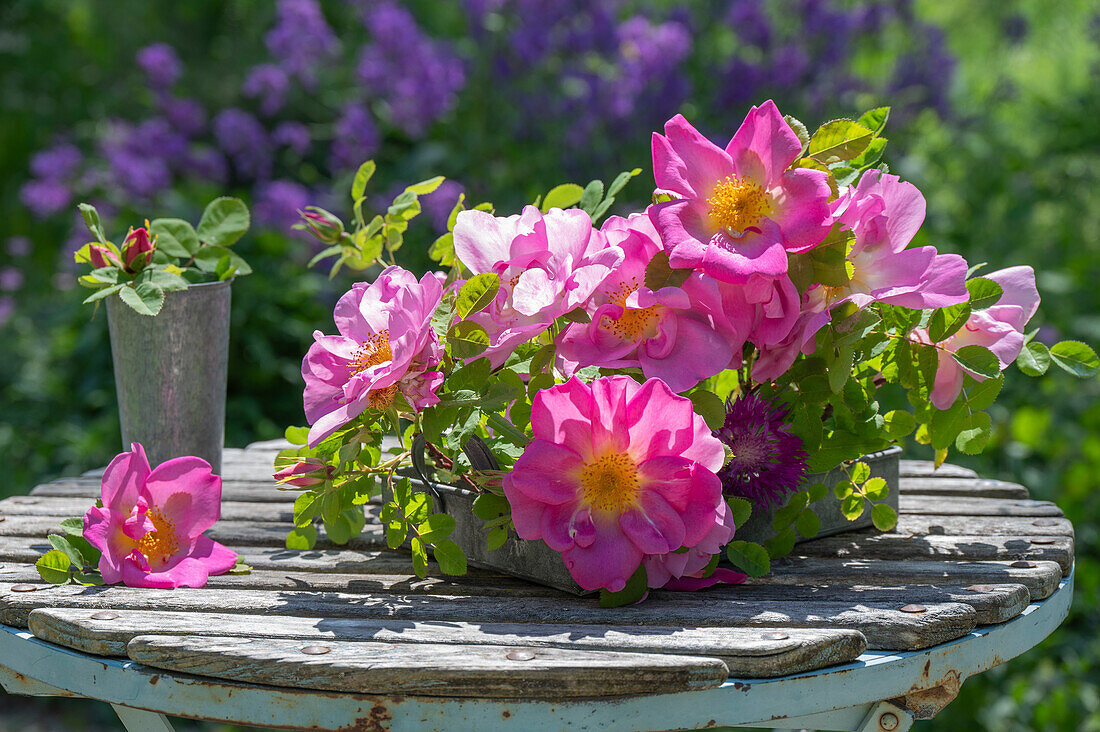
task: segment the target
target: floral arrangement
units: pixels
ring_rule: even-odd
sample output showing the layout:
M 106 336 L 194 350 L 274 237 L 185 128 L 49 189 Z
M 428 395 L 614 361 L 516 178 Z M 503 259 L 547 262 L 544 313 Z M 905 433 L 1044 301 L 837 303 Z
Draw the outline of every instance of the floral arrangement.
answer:
M 94 290 L 83 302 L 96 303 L 117 293 L 122 301 L 139 314 L 153 316 L 160 312 L 166 293 L 188 289 L 189 285 L 209 281 L 222 281 L 252 273 L 251 268 L 240 255 L 229 248 L 249 230 L 250 218 L 247 206 L 237 198 L 220 197 L 208 204 L 197 227 L 182 219 L 159 218 L 138 228 L 130 228 L 120 249 L 106 238 L 99 214 L 95 207 L 85 203 L 78 205 L 85 224 L 97 240 L 81 246 L 74 254 L 75 263 L 91 265 L 93 271 L 79 278 L 79 284 Z
M 389 264 L 371 283 L 359 282 L 335 305 L 336 336 L 318 332 L 302 364 L 305 416 L 311 427 L 287 429 L 294 448 L 279 453 L 275 478 L 298 491 L 288 548 L 313 547 L 318 516 L 331 540 L 344 542 L 364 526 L 362 505 L 380 494 L 388 545 L 409 544 L 416 573 L 426 573 L 429 550 L 444 573 L 464 573 L 465 553 L 450 537 L 456 520 L 433 509 L 429 493 L 412 489 L 429 455 L 443 480 L 478 490 L 472 511 L 485 522 L 487 548 L 499 548 L 510 536 L 541 541 L 557 553 L 580 588 L 600 591 L 604 605 L 636 601 L 651 587 L 693 589 L 745 577 L 717 566 L 720 558 L 754 576 L 820 528 L 809 504 L 835 499 L 851 521 L 868 511 L 879 530 L 892 529 L 897 515 L 883 500 L 889 487 L 860 458 L 913 435 L 943 462 L 950 448 L 980 453 L 992 430 L 988 413 L 1010 364 L 1035 377 L 1055 364 L 1080 377 L 1094 375 L 1100 363 L 1090 346 L 1069 340 L 1047 347 L 1025 328 L 1040 303 L 1031 266 L 988 271 L 930 246 L 910 247 L 926 213 L 922 194 L 881 165 L 889 107 L 826 123 L 813 133 L 768 102 L 752 109 L 723 149 L 677 114 L 652 139 L 655 192 L 647 210 L 597 223 L 638 170 L 623 173 L 610 184 L 560 185 L 515 215 L 499 217 L 486 204 L 468 210 L 461 195 L 430 255 L 449 271 L 417 277 L 395 265 L 403 233 L 441 177 L 409 187 L 368 223 L 361 210 L 374 163 L 364 163 L 351 188 L 355 220 L 350 230 L 331 212 L 310 208 L 300 224 L 330 246 L 315 258 L 337 257 L 334 269 Z M 737 527 L 759 511 L 774 511 L 774 535 L 762 545 L 734 539 Z M 831 486 L 805 480 L 839 465 L 847 477 Z M 395 435 L 401 446 L 384 454 L 382 434 Z M 488 452 L 493 470 L 471 456 Z
M 152 588 L 203 587 L 210 576 L 228 572 L 247 573 L 251 569 L 240 563 L 237 554 L 202 534 L 220 519 L 222 482 L 206 461 L 196 457 L 178 457 L 151 468 L 142 444 L 132 443 L 131 451 L 118 454 L 103 472 L 101 498 L 82 516 L 61 521 L 62 532 L 47 536 L 53 548 L 37 560 L 36 567 L 44 580 L 54 584 L 75 583 L 88 586 L 123 583 L 128 586 Z

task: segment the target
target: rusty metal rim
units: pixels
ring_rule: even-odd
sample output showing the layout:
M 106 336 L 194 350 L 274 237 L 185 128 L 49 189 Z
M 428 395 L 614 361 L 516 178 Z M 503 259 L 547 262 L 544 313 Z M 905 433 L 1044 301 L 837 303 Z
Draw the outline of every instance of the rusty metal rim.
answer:
M 921 651 L 899 653 L 869 652 L 847 665 L 776 679 L 731 679 L 719 688 L 686 693 L 595 701 L 535 701 L 373 696 L 294 691 L 162 672 L 127 661 L 98 658 L 44 643 L 27 632 L 0 625 L 0 657 L 8 667 L 0 667 L 0 682 L 13 693 L 64 693 L 179 716 L 297 729 L 372 729 L 411 732 L 434 729 L 475 728 L 488 730 L 567 729 L 677 729 L 718 725 L 845 728 L 845 719 L 858 719 L 873 703 L 937 685 L 950 677 L 965 679 L 1024 653 L 1056 629 L 1068 613 L 1073 593 L 1072 572 L 1049 599 L 1033 604 L 1007 623 L 980 628 L 963 638 Z

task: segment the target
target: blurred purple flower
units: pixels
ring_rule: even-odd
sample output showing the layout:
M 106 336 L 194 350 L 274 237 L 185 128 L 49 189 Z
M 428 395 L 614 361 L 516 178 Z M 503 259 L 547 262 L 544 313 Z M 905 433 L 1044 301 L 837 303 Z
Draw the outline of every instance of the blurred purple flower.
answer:
M 261 180 L 270 178 L 272 165 L 272 152 L 267 133 L 259 121 L 249 113 L 237 108 L 229 108 L 219 113 L 213 120 L 214 135 L 222 149 L 228 154 L 237 172 L 246 178 Z
M 733 0 L 726 15 L 726 21 L 733 29 L 741 40 L 748 44 L 756 46 L 762 49 L 767 49 L 770 45 L 772 33 L 770 22 L 766 11 L 761 0 Z
M 63 291 L 69 290 L 76 286 L 76 279 L 72 273 L 66 272 L 56 272 L 51 281 L 52 285 L 56 290 Z
M 31 157 L 30 168 L 33 175 L 38 178 L 46 180 L 62 181 L 72 177 L 83 160 L 82 153 L 74 145 L 67 143 L 61 143 L 54 146 L 38 152 Z
M 283 69 L 273 64 L 262 64 L 252 68 L 242 85 L 242 92 L 245 97 L 259 99 L 261 113 L 268 116 L 273 115 L 285 105 L 289 84 L 289 78 Z
M 0 296 L 0 326 L 6 324 L 15 310 L 15 302 L 13 297 L 7 296 Z
M 30 253 L 32 246 L 32 242 L 28 237 L 22 236 L 13 236 L 6 240 L 6 252 L 13 257 L 21 257 L 26 256 Z
M 311 135 L 307 126 L 301 123 L 288 121 L 277 124 L 272 133 L 272 140 L 274 144 L 289 148 L 299 155 L 304 155 L 311 145 Z
M 223 154 L 217 150 L 203 146 L 194 146 L 189 152 L 184 168 L 201 179 L 220 184 L 225 182 L 228 178 L 228 165 Z
M 280 0 L 276 10 L 277 18 L 275 26 L 265 35 L 265 43 L 269 51 L 278 61 L 280 66 L 289 74 L 298 78 L 303 85 L 311 88 L 315 82 L 315 71 L 318 66 L 335 55 L 339 44 L 324 16 L 320 6 L 315 0 Z
M 448 44 L 433 39 L 423 33 L 410 13 L 393 2 L 369 3 L 362 18 L 373 40 L 361 50 L 357 70 L 358 76 L 371 94 L 385 100 L 394 124 L 413 137 L 421 136 L 428 127 L 456 104 L 458 94 L 465 85 L 465 73 L 461 62 Z M 416 63 L 409 63 L 409 58 L 416 58 Z
M 464 187 L 456 181 L 447 179 L 432 193 L 420 198 L 424 214 L 427 216 L 435 230 L 442 233 L 447 231 L 447 224 L 449 216 L 460 194 L 464 193 Z
M 186 150 L 186 141 L 172 130 L 164 120 L 155 117 L 137 126 L 125 121 L 113 121 L 103 138 L 99 142 L 100 152 L 107 162 L 110 173 L 109 179 L 103 183 L 120 188 L 128 195 L 147 200 L 171 185 L 172 175 L 167 155 L 177 158 L 183 155 Z
M 362 105 L 351 105 L 345 109 L 335 126 L 334 138 L 330 152 L 329 170 L 335 175 L 348 170 L 354 170 L 374 153 L 380 142 L 378 133 L 369 111 Z
M 186 137 L 175 130 L 166 118 L 152 117 L 142 121 L 132 128 L 125 143 L 128 148 L 143 156 L 163 158 L 169 165 L 178 165 L 186 158 L 189 143 Z
M 257 223 L 289 234 L 294 232 L 292 226 L 300 220 L 298 212 L 311 203 L 311 196 L 308 190 L 297 183 L 286 180 L 273 180 L 256 186 L 253 204 L 253 214 Z
M 13 292 L 19 290 L 22 286 L 24 282 L 24 275 L 20 270 L 11 266 L 0 268 L 0 291 L 6 291 Z
M 948 92 L 956 61 L 948 50 L 942 28 L 929 24 L 918 25 L 920 41 L 911 52 L 898 58 L 890 89 L 891 93 L 906 100 L 906 107 L 911 110 L 933 107 L 943 118 L 951 113 Z M 899 110 L 903 113 L 891 116 L 896 121 L 905 121 L 905 110 Z
M 165 43 L 155 43 L 139 50 L 136 56 L 136 62 L 145 74 L 148 84 L 155 88 L 164 88 L 173 86 L 183 73 L 183 66 L 177 53 L 173 47 Z
M 37 218 L 46 218 L 68 207 L 71 201 L 72 194 L 66 186 L 59 182 L 51 180 L 30 180 L 21 187 L 20 194 L 20 199 L 31 211 Z
M 174 130 L 187 137 L 193 137 L 199 134 L 204 130 L 206 123 L 206 111 L 200 102 L 191 98 L 178 98 L 165 95 L 162 99 L 160 105 L 162 113 Z

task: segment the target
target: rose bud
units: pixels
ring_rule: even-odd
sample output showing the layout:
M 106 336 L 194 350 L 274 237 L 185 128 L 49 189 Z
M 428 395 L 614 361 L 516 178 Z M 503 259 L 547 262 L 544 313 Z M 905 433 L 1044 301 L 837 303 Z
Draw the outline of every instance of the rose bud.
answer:
M 89 248 L 89 259 L 94 269 L 113 266 L 120 266 L 112 251 L 106 247 L 92 244 Z
M 334 471 L 332 467 L 326 465 L 315 459 L 305 459 L 307 460 L 286 467 L 274 473 L 273 477 L 280 483 L 301 487 L 309 487 L 320 483 L 330 478 Z
M 131 228 L 123 244 L 123 255 L 125 263 L 125 269 L 129 272 L 136 272 L 145 266 L 151 261 L 155 246 L 155 237 L 152 241 L 145 226 L 135 229 Z
M 298 211 L 303 222 L 298 224 L 293 228 L 310 231 L 316 238 L 325 243 L 331 244 L 337 242 L 343 234 L 344 228 L 342 221 L 332 213 L 317 207 L 310 206 L 304 211 Z

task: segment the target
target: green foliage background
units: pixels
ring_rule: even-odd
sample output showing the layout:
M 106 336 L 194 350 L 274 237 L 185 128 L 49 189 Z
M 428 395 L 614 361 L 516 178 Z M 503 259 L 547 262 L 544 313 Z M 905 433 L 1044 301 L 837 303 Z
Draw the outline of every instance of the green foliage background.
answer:
M 887 157 L 894 170 L 917 185 L 928 199 L 928 216 L 920 240 L 997 268 L 1023 262 L 1037 266 L 1043 302 L 1037 322 L 1060 337 L 1100 344 L 1100 95 L 1100 8 L 1091 0 L 969 0 L 963 3 L 916 2 L 917 15 L 942 27 L 958 63 L 950 95 L 955 114 L 946 121 L 929 110 L 892 135 Z M 63 129 L 85 126 L 126 109 L 128 94 L 143 93 L 131 58 L 149 40 L 168 40 L 178 47 L 191 68 L 205 68 L 211 96 L 233 97 L 236 88 L 220 88 L 219 65 L 241 64 L 261 34 L 246 29 L 269 22 L 271 9 L 241 2 L 180 4 L 128 3 L 125 24 L 109 2 L 13 2 L 0 16 L 0 238 L 28 233 L 36 243 L 16 315 L 0 331 L 0 463 L 5 467 L 0 496 L 24 492 L 37 482 L 105 463 L 118 449 L 118 428 L 105 319 L 78 307 L 79 293 L 51 291 L 56 248 L 44 245 L 65 235 L 61 224 L 36 223 L 17 201 L 30 155 Z M 1012 371 L 994 414 L 995 436 L 981 458 L 951 457 L 990 476 L 1023 482 L 1037 498 L 1055 500 L 1077 527 L 1076 597 L 1071 617 L 1054 635 L 1029 654 L 966 683 L 959 698 L 932 723 L 920 723 L 916 729 L 1100 730 L 1100 523 L 1100 383 L 1054 374 L 1034 381 Z M 282 425 L 301 421 L 299 362 L 314 329 L 331 323 L 330 303 L 350 279 L 331 285 L 318 273 L 303 271 L 303 244 L 265 233 L 241 242 L 242 252 L 258 273 L 235 284 L 227 442 L 233 446 L 279 435 Z M 512 206 L 562 181 L 567 175 L 554 150 L 480 137 L 470 149 L 439 160 L 440 173 L 459 174 L 475 196 Z M 192 218 L 214 190 L 181 190 L 173 210 L 148 213 Z M 109 714 L 64 712 L 53 720 L 67 728 L 111 726 Z M 648 140 L 638 140 L 631 160 L 617 160 L 600 177 L 647 162 Z M 887 43 L 881 52 L 861 56 L 862 72 L 872 76 L 884 68 L 891 52 Z M 12 698 L 0 696 L 0 729 L 21 722 Z M 1029 30 L 1015 41 L 1004 29 L 1022 16 Z M 465 99 L 457 114 L 475 114 L 477 100 Z M 400 151 L 379 157 L 398 165 L 409 157 Z M 644 198 L 643 183 L 627 189 Z

